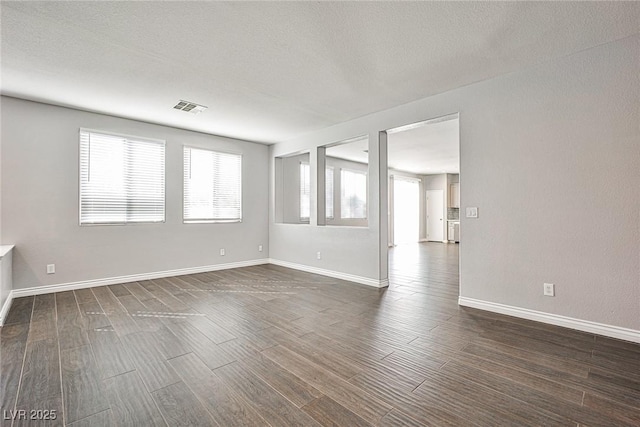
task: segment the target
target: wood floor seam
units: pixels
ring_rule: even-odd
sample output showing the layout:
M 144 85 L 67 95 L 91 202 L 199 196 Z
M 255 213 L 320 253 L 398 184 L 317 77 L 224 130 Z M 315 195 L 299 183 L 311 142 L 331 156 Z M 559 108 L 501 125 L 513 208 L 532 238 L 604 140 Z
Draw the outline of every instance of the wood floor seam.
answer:
M 57 344 L 59 367 L 59 374 L 61 394 L 61 416 L 63 421 L 63 425 L 67 425 L 66 424 L 65 399 L 64 395 L 63 380 L 62 376 L 61 355 L 61 351 L 59 337 L 58 326 L 57 328 L 58 322 L 58 311 L 56 298 L 54 296 L 53 300 L 54 304 L 55 316 L 55 331 L 57 340 Z
M 105 409 L 105 410 L 92 414 L 77 420 L 70 424 L 71 425 L 83 422 L 97 415 L 111 411 L 111 409 Z
M 21 389 L 23 373 L 24 373 L 24 368 L 28 347 L 28 343 L 24 346 L 24 351 L 22 357 L 19 379 L 15 397 L 14 404 L 12 409 L 16 412 Z M 33 298 L 31 308 L 31 312 L 28 318 L 32 319 L 33 313 L 33 308 L 35 305 L 35 298 Z M 28 336 L 30 332 L 30 327 L 27 336 L 28 341 Z M 14 420 L 12 420 L 12 427 L 14 423 Z

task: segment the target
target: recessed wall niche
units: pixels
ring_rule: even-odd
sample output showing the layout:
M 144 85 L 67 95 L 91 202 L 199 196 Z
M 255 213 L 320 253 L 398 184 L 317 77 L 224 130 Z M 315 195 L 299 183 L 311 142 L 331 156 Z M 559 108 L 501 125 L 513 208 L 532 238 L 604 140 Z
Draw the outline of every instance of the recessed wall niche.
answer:
M 296 153 L 275 158 L 275 223 L 300 224 L 309 224 L 311 211 L 311 181 L 310 155 L 307 151 L 306 153 Z
M 364 227 L 368 226 L 368 164 L 369 158 L 368 154 L 369 142 L 368 136 L 362 136 L 318 148 L 318 162 L 319 168 L 324 162 L 324 212 L 319 212 L 318 216 L 325 219 L 325 225 L 334 226 L 359 226 Z

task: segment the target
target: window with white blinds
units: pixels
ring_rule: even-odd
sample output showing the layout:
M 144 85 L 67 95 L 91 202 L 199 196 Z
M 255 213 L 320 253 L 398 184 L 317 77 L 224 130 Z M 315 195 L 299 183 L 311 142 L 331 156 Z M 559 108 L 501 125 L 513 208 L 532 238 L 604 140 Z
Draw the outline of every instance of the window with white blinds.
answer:
M 345 169 L 341 169 L 341 218 L 346 219 L 361 219 L 366 218 L 367 190 L 367 176 L 365 172 L 355 171 Z
M 303 221 L 308 221 L 310 218 L 311 188 L 310 178 L 310 167 L 309 163 L 301 162 L 300 165 L 300 219 Z
M 80 129 L 80 225 L 165 222 L 165 145 L 164 141 L 117 135 Z
M 242 218 L 242 156 L 238 154 L 225 153 L 196 148 L 184 147 L 184 208 L 183 214 L 185 223 L 209 222 L 240 222 Z
M 325 214 L 326 218 L 334 218 L 334 167 L 326 167 L 325 174 L 325 191 L 326 197 L 325 204 Z

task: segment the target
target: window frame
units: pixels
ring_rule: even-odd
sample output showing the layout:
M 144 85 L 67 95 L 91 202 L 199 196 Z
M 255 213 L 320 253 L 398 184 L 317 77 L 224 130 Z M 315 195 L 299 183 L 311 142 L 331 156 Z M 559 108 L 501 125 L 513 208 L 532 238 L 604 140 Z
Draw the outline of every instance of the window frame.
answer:
M 309 161 L 300 161 L 299 164 L 299 217 L 300 223 L 306 224 L 310 223 L 312 201 L 311 180 L 311 166 Z M 307 168 L 308 172 L 309 196 L 308 194 L 309 204 L 309 216 L 306 217 L 302 215 L 302 193 L 303 195 L 302 169 L 303 165 Z
M 78 168 L 78 185 L 77 189 L 78 211 L 78 223 L 80 227 L 107 226 L 126 226 L 149 225 L 166 223 L 166 191 L 167 187 L 166 168 L 166 140 L 157 138 L 143 137 L 135 135 L 89 128 L 80 127 L 78 133 L 78 156 L 77 160 Z M 163 168 L 163 186 L 162 221 L 134 221 L 94 222 L 82 222 L 82 168 L 81 164 L 82 158 L 82 133 L 96 134 L 136 141 L 154 143 L 162 145 L 164 151 Z
M 335 166 L 325 166 L 325 220 L 335 220 L 335 180 Z M 331 175 L 331 190 L 329 193 L 327 176 L 329 171 Z M 329 196 L 331 200 L 331 215 L 328 215 L 327 211 Z
M 244 219 L 243 188 L 244 157 L 242 153 L 230 151 L 214 149 L 211 148 L 184 144 L 182 152 L 182 221 L 183 224 L 225 224 L 242 223 Z M 185 198 L 186 194 L 185 189 L 185 166 L 184 155 L 185 149 L 192 149 L 222 154 L 238 156 L 240 160 L 239 200 L 239 208 L 240 214 L 239 218 L 233 219 L 198 219 L 190 220 L 185 218 Z

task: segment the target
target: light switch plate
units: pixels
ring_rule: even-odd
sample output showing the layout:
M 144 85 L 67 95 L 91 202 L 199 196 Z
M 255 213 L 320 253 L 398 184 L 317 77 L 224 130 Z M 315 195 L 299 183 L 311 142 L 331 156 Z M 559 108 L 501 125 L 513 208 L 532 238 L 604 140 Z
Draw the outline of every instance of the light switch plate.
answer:
M 555 296 L 555 288 L 554 284 L 550 283 L 544 283 L 543 288 L 543 295 L 546 296 Z
M 467 207 L 466 210 L 466 217 L 469 218 L 478 218 L 478 207 Z

